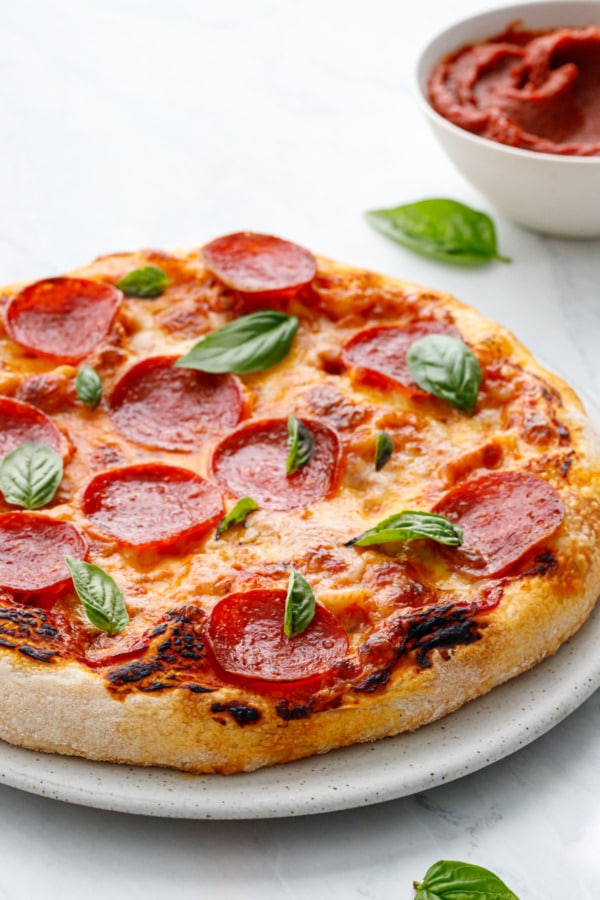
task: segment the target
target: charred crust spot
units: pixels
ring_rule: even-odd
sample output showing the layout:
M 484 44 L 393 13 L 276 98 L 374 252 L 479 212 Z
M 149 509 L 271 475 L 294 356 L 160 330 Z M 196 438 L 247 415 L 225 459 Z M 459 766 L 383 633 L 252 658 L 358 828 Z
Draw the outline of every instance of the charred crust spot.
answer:
M 281 700 L 276 705 L 275 709 L 278 716 L 285 721 L 291 721 L 308 718 L 312 710 L 310 703 L 302 705 L 292 705 L 286 700 Z
M 213 703 L 211 709 L 213 713 L 218 713 L 227 712 L 239 726 L 244 726 L 256 723 L 261 720 L 261 714 L 259 710 L 249 705 L 245 705 L 237 701 L 233 701 L 224 704 L 218 703 Z
M 563 477 L 567 478 L 570 469 L 573 462 L 574 463 L 575 451 L 573 450 L 566 454 L 562 461 L 560 465 L 560 472 Z
M 146 637 L 148 642 L 142 657 L 120 666 L 108 668 L 105 673 L 108 688 L 115 695 L 124 695 L 133 689 L 145 692 L 154 692 L 180 687 L 197 692 L 211 691 L 217 683 L 207 660 L 201 626 L 206 615 L 204 611 L 190 604 L 167 611 L 160 622 L 155 625 Z
M 160 667 L 160 663 L 156 661 L 144 661 L 136 660 L 111 670 L 107 676 L 109 681 L 112 685 L 119 686 L 130 684 L 134 684 L 141 681 L 156 672 Z
M 164 690 L 172 685 L 158 681 L 151 681 L 146 684 L 139 689 L 145 692 L 151 692 Z
M 481 635 L 478 625 L 470 617 L 472 610 L 450 606 L 439 610 L 430 616 L 425 613 L 414 614 L 409 624 L 406 645 L 406 650 L 415 652 L 417 664 L 422 668 L 430 668 L 432 664 L 430 654 L 434 649 L 445 650 L 452 649 L 457 646 L 470 644 L 480 639 Z
M 534 558 L 532 566 L 522 573 L 521 577 L 526 577 L 535 576 L 544 577 L 554 572 L 558 565 L 558 561 L 554 555 L 549 549 Z
M 51 662 L 57 651 L 47 650 L 31 647 L 25 644 L 18 648 L 19 652 L 35 660 L 42 662 Z
M 359 684 L 353 687 L 354 692 L 372 693 L 385 686 L 389 681 L 391 674 L 391 668 L 386 668 L 375 672 L 370 675 Z
M 14 605 L 0 607 L 0 645 L 8 649 L 13 649 L 32 659 L 42 662 L 53 662 L 55 658 L 67 656 L 70 649 L 70 640 L 67 627 L 61 617 L 37 608 Z
M 489 602 L 485 601 L 480 605 L 476 602 L 468 604 L 460 603 L 449 603 L 401 613 L 390 620 L 384 630 L 366 641 L 359 651 L 369 675 L 352 688 L 356 692 L 372 693 L 384 687 L 388 682 L 394 667 L 403 659 L 413 659 L 420 669 L 431 668 L 431 654 L 435 649 L 444 654 L 460 645 L 470 644 L 481 639 L 481 629 L 486 628 L 485 624 L 476 622 L 474 616 L 482 609 L 489 608 Z
M 194 683 L 180 685 L 181 687 L 189 690 L 190 692 L 199 694 L 210 693 L 216 689 L 213 687 L 206 687 L 206 686 Z

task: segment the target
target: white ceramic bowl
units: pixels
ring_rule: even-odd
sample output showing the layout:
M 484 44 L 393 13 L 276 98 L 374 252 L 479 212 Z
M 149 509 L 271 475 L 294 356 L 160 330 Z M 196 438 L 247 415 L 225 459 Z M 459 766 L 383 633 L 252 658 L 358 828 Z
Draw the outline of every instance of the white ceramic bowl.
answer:
M 600 156 L 590 157 L 563 156 L 513 148 L 472 134 L 454 125 L 433 110 L 427 99 L 427 82 L 434 65 L 443 57 L 465 45 L 476 43 L 502 32 L 512 21 L 521 20 L 525 28 L 534 30 L 570 26 L 600 25 L 600 3 L 589 0 L 545 0 L 547 1 L 505 6 L 463 20 L 434 37 L 420 55 L 417 68 L 418 92 L 420 103 L 436 136 L 449 157 L 465 178 L 507 217 L 524 226 L 551 235 L 576 238 L 600 237 Z

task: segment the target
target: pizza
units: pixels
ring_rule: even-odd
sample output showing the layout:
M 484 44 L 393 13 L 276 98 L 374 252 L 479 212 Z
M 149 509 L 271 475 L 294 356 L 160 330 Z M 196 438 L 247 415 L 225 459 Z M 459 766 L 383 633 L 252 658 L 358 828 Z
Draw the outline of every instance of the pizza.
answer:
M 120 763 L 167 766 L 196 773 L 236 773 L 409 731 L 440 718 L 550 656 L 586 621 L 600 592 L 600 471 L 596 437 L 580 401 L 568 385 L 542 367 L 509 331 L 444 293 L 327 260 L 277 237 L 241 231 L 187 252 L 145 251 L 104 256 L 68 275 L 7 287 L 0 294 L 0 739 L 22 747 Z

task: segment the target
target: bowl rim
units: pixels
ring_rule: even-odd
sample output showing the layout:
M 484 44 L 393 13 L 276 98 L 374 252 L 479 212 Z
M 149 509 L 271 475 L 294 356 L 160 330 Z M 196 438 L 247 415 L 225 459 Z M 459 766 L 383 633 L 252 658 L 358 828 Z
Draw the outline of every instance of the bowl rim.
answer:
M 436 111 L 430 104 L 425 92 L 427 77 L 431 70 L 424 71 L 424 60 L 434 45 L 450 32 L 459 28 L 484 22 L 488 19 L 505 13 L 508 17 L 513 12 L 515 17 L 530 9 L 534 10 L 543 8 L 562 7 L 596 8 L 600 18 L 600 0 L 531 0 L 527 2 L 501 4 L 490 9 L 457 19 L 432 35 L 418 53 L 414 69 L 414 85 L 419 105 L 424 113 L 435 125 L 445 129 L 453 135 L 484 149 L 491 150 L 525 160 L 533 160 L 538 159 L 564 166 L 600 165 L 600 155 L 588 156 L 557 154 L 519 148 L 480 136 L 456 125 Z M 468 38 L 463 44 L 468 45 Z

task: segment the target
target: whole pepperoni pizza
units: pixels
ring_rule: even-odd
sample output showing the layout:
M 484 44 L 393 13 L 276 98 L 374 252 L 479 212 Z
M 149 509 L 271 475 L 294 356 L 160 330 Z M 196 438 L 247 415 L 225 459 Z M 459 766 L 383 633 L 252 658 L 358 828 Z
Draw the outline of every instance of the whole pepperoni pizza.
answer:
M 19 746 L 101 760 L 221 773 L 245 771 L 407 731 L 444 716 L 555 652 L 587 619 L 600 591 L 600 467 L 594 434 L 580 401 L 568 386 L 540 366 L 509 332 L 446 294 L 322 259 L 294 243 L 243 231 L 184 254 L 147 251 L 107 256 L 69 275 L 3 289 L 0 299 L 0 738 Z

